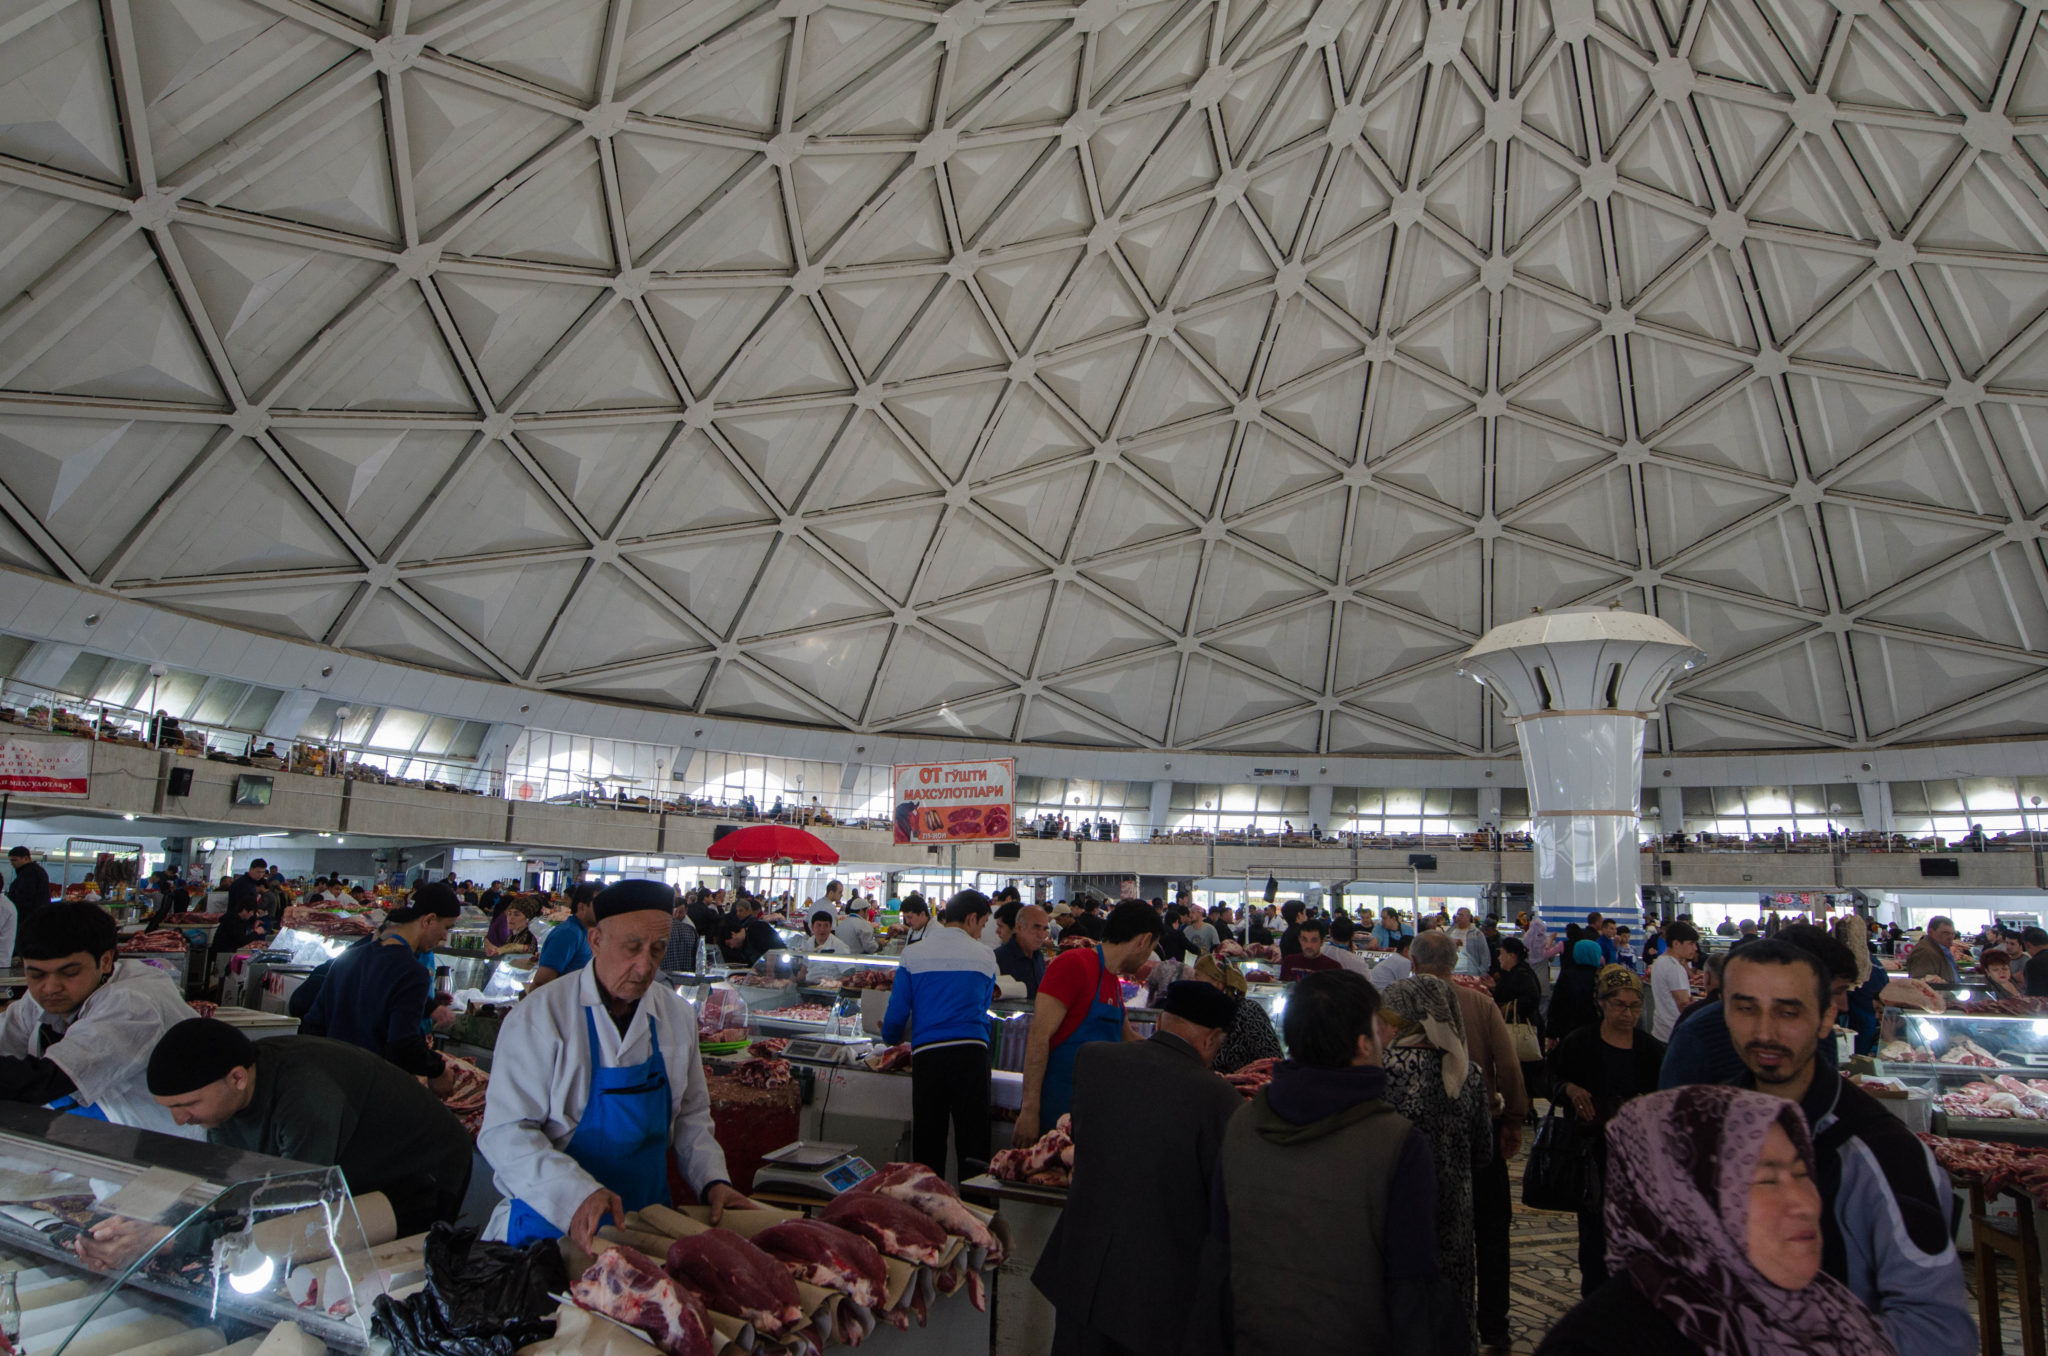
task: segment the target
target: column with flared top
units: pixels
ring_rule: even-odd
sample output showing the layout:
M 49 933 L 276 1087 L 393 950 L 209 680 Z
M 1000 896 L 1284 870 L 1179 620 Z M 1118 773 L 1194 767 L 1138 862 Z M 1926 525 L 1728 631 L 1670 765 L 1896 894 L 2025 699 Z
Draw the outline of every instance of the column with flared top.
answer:
M 1594 911 L 1632 925 L 1641 924 L 1638 825 L 1645 721 L 1654 714 L 1676 675 L 1694 666 L 1703 654 L 1690 640 L 1659 618 L 1617 610 L 1545 612 L 1494 627 L 1462 657 L 1461 670 L 1492 691 L 1515 723 L 1528 783 L 1538 912 L 1554 932 Z

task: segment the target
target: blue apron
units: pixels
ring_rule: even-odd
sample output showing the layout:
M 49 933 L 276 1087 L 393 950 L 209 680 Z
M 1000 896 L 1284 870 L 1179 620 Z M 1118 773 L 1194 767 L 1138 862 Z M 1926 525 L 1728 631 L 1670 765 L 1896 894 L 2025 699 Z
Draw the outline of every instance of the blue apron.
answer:
M 619 1196 L 628 1212 L 670 1200 L 667 1174 L 672 1107 L 664 1060 L 651 1012 L 649 1018 L 650 1058 L 638 1064 L 605 1069 L 592 1008 L 585 1007 L 586 1027 L 592 1068 L 588 1102 L 579 1123 L 564 1151 L 599 1183 Z M 562 1231 L 522 1200 L 514 1198 L 509 1214 L 507 1242 L 518 1248 L 535 1241 L 562 1237 Z
M 1100 1001 L 1099 991 L 1107 970 L 1102 948 L 1098 945 L 1096 952 L 1100 972 L 1091 993 L 1089 1010 L 1079 1026 L 1049 1052 L 1039 1100 L 1039 1126 L 1041 1133 L 1052 1129 L 1059 1117 L 1071 1111 L 1074 1067 L 1079 1050 L 1085 1043 L 1122 1040 L 1126 1013 L 1118 980 L 1118 1001 L 1114 1004 Z

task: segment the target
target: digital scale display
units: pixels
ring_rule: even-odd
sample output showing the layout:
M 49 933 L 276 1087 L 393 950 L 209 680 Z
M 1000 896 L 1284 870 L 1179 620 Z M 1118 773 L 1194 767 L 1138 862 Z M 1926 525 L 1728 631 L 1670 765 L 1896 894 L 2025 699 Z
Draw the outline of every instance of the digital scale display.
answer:
M 842 1193 L 874 1174 L 874 1169 L 862 1159 L 854 1158 L 824 1173 L 825 1181 L 837 1192 Z

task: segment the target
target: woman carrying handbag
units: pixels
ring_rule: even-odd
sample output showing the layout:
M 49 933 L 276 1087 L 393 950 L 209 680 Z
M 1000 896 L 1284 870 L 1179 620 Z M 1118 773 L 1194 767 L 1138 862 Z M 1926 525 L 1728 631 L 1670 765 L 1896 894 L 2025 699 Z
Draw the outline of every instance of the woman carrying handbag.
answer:
M 1562 1039 L 1550 1055 L 1549 1068 L 1554 1093 L 1553 1110 L 1561 1103 L 1571 1108 L 1580 1129 L 1594 1133 L 1588 1160 L 1589 1181 L 1579 1201 L 1579 1254 L 1583 1295 L 1590 1295 L 1606 1281 L 1604 1220 L 1601 1215 L 1606 1158 L 1605 1128 L 1626 1101 L 1655 1092 L 1666 1047 L 1640 1028 L 1644 1000 L 1639 979 L 1618 963 L 1598 970 L 1593 994 L 1599 1011 L 1599 1024 L 1582 1027 Z
M 1546 1090 L 1541 987 L 1529 962 L 1529 952 L 1521 938 L 1510 936 L 1500 942 L 1493 997 L 1501 1010 L 1521 1068 L 1524 1085 L 1532 1102 Z M 1536 1120 L 1532 1109 L 1529 1118 L 1531 1125 Z

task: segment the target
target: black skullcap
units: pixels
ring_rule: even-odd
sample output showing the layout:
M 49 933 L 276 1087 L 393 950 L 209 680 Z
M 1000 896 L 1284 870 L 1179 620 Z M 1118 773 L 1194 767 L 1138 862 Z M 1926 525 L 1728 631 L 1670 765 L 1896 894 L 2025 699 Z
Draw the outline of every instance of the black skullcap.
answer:
M 1229 1029 L 1235 1018 L 1237 1005 L 1227 993 L 1202 980 L 1180 980 L 1167 985 L 1162 1005 L 1163 1011 L 1197 1025 L 1214 1029 Z
M 452 887 L 442 882 L 432 882 L 416 887 L 405 904 L 387 913 L 387 921 L 396 924 L 410 923 L 431 914 L 450 919 L 459 917 L 463 905 Z
M 662 882 L 645 879 L 628 879 L 607 886 L 596 895 L 593 906 L 598 923 L 618 915 L 643 911 L 657 911 L 672 915 L 676 898 L 673 888 Z
M 194 1017 L 173 1025 L 161 1036 L 149 1058 L 146 1075 L 148 1091 L 154 1096 L 165 1097 L 186 1095 L 219 1080 L 235 1068 L 252 1066 L 256 1061 L 255 1044 L 240 1030 L 218 1019 Z

